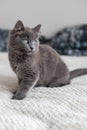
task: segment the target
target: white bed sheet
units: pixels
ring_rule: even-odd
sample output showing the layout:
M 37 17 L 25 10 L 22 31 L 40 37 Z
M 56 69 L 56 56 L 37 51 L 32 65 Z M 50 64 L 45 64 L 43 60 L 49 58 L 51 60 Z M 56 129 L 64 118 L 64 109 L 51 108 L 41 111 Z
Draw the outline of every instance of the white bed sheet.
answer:
M 29 93 L 28 91 L 27 97 L 23 100 L 19 101 L 11 99 L 12 95 L 12 93 L 16 88 L 17 84 L 17 80 L 15 75 L 12 71 L 9 65 L 7 53 L 0 53 L 0 130 L 86 130 L 87 128 L 87 75 L 76 78 L 72 81 L 70 85 L 67 85 L 63 87 L 57 88 L 48 88 L 42 87 L 31 89 L 33 90 Z M 70 70 L 83 67 L 83 68 L 87 67 L 87 57 L 63 57 L 64 61 L 67 63 L 68 67 Z

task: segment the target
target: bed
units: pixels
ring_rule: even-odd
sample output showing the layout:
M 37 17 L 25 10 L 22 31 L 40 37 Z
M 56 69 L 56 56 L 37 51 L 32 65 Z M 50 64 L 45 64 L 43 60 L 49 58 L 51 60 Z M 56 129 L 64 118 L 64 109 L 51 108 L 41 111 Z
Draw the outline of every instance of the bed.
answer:
M 16 76 L 11 69 L 8 61 L 8 57 L 7 53 L 0 53 L 0 130 L 51 130 L 86 130 L 87 128 L 87 75 L 82 76 L 74 79 L 72 80 L 71 84 L 67 85 L 63 87 L 53 88 L 49 88 L 43 87 L 33 88 L 30 93 L 28 91 L 26 98 L 23 100 L 17 101 L 19 100 L 12 100 L 11 98 L 13 94 L 11 93 L 16 89 L 17 85 L 17 81 Z M 86 67 L 87 69 L 87 57 L 76 57 L 62 56 L 62 57 L 68 66 L 69 69 L 72 70 L 76 68 Z

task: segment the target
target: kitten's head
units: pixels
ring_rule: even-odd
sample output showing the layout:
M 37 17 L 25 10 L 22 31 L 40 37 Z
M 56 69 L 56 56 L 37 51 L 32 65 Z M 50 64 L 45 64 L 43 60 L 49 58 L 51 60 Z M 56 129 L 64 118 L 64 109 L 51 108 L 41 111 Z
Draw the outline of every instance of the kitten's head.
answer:
M 9 48 L 13 49 L 14 51 L 19 53 L 24 54 L 28 53 L 29 54 L 33 54 L 38 51 L 39 47 L 39 35 L 41 26 L 40 24 L 33 28 L 24 27 L 23 23 L 21 21 L 17 21 L 17 22 L 14 28 L 12 28 L 14 29 L 10 31 L 10 38 L 9 36 L 10 40 L 9 38 L 10 41 Z

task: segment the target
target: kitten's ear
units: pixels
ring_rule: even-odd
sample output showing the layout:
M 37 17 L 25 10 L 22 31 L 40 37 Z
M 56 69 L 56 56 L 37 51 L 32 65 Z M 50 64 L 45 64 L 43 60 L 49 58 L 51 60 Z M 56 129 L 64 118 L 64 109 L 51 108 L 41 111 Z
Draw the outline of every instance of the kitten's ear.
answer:
M 41 28 L 41 24 L 39 24 L 33 28 L 35 32 L 39 33 Z
M 24 26 L 22 22 L 23 21 L 18 20 L 16 24 L 15 25 L 14 29 L 19 30 L 24 30 Z

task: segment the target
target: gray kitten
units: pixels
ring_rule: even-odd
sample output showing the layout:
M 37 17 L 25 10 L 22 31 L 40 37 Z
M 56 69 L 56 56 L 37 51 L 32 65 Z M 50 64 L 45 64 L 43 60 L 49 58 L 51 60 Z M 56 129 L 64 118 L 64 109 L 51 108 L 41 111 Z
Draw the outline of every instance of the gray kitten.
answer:
M 79 69 L 69 72 L 69 71 L 66 65 L 63 61 L 58 53 L 48 45 L 40 45 L 39 42 L 39 34 L 41 26 L 42 25 L 37 25 L 36 27 L 32 28 L 24 27 L 23 23 L 20 21 L 18 21 L 13 29 L 13 30 L 10 31 L 8 49 L 8 53 L 10 64 L 13 70 L 16 74 L 18 78 L 18 86 L 17 90 L 12 98 L 13 99 L 19 99 L 17 100 L 23 99 L 26 95 L 27 91 L 34 87 L 34 86 L 38 86 L 57 87 L 62 86 L 68 84 L 69 84 L 71 79 L 78 76 L 85 74 L 87 74 L 87 69 Z

